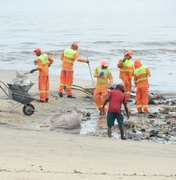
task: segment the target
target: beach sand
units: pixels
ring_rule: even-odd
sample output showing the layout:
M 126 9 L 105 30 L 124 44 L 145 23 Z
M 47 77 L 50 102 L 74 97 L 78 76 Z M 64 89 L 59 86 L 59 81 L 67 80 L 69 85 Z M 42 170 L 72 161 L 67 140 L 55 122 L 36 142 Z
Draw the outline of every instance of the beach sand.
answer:
M 118 139 L 112 139 L 105 137 L 67 134 L 50 131 L 48 128 L 39 128 L 41 124 L 48 124 L 51 115 L 66 109 L 71 110 L 75 109 L 85 111 L 83 110 L 93 109 L 96 113 L 96 107 L 92 99 L 83 97 L 86 95 L 85 94 L 74 91 L 74 95 L 78 98 L 75 99 L 59 98 L 57 96 L 58 76 L 50 76 L 51 88 L 51 97 L 49 103 L 45 103 L 31 102 L 35 106 L 36 112 L 31 116 L 26 116 L 23 114 L 21 105 L 12 111 L 11 104 L 12 101 L 8 100 L 0 91 L 0 144 L 0 180 L 36 180 L 40 179 L 45 180 L 55 179 L 74 180 L 80 179 L 111 180 L 119 179 L 130 180 L 159 180 L 176 179 L 176 146 L 173 144 L 163 144 L 147 141 L 122 141 Z M 15 76 L 15 71 L 1 70 L 0 75 L 2 80 L 6 83 L 10 82 Z M 30 91 L 33 95 L 37 93 L 37 73 L 28 76 L 35 84 Z M 85 81 L 77 80 L 74 84 L 85 85 Z M 91 86 L 91 82 L 89 82 L 88 86 Z M 34 128 L 36 124 L 38 128 Z

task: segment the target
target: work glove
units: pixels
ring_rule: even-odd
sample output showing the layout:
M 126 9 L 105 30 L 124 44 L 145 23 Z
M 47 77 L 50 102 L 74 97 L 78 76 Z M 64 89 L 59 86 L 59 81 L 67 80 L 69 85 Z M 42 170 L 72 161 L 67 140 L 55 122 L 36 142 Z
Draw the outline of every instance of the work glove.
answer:
M 123 60 L 123 64 L 126 60 L 126 59 L 125 57 Z
M 29 72 L 32 73 L 36 71 L 36 69 L 33 69 Z
M 104 72 L 100 72 L 99 76 L 101 77 L 104 76 Z
M 86 63 L 89 64 L 89 60 L 88 59 Z

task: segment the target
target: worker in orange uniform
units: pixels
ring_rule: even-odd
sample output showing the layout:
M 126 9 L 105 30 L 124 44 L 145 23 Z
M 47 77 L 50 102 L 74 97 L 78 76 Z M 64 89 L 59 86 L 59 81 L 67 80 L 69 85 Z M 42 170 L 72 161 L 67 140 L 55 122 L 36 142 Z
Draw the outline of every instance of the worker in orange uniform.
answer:
M 148 87 L 149 89 L 148 77 L 152 76 L 150 71 L 147 67 L 143 66 L 140 60 L 135 60 L 134 65 L 135 70 L 134 71 L 134 82 L 137 88 L 136 93 L 136 101 L 137 109 L 138 113 L 147 113 L 148 111 Z
M 78 50 L 78 45 L 75 41 L 70 48 L 67 48 L 61 55 L 61 60 L 63 61 L 62 66 L 61 74 L 60 75 L 60 85 L 58 91 L 58 95 L 61 97 L 63 97 L 63 93 L 62 92 L 64 88 L 65 87 L 66 87 L 66 91 L 68 99 L 69 98 L 75 98 L 72 94 L 71 88 L 73 81 L 73 73 L 74 75 L 73 66 L 76 59 L 79 62 L 84 62 L 89 63 L 89 61 L 84 59 L 81 59 L 76 51 Z
M 123 81 L 125 93 L 125 95 L 128 101 L 130 97 L 130 95 L 132 84 L 131 80 L 132 82 L 133 70 L 133 64 L 131 60 L 131 59 L 134 55 L 135 54 L 131 51 L 127 51 L 126 53 L 125 51 L 124 58 L 122 59 L 120 59 L 117 65 L 117 66 L 120 70 L 120 73 L 119 78 Z
M 100 66 L 97 67 L 94 72 L 94 77 L 97 78 L 96 89 L 95 87 L 94 95 L 94 99 L 98 108 L 100 115 L 105 115 L 107 110 L 107 106 L 104 107 L 104 110 L 103 108 L 103 104 L 106 99 L 108 95 L 108 83 L 110 83 L 111 88 L 113 84 L 113 78 L 111 73 L 109 69 L 108 70 L 109 63 L 106 59 L 102 60 Z
M 37 62 L 36 62 L 38 66 L 37 68 L 30 71 L 30 73 L 32 73 L 36 71 L 39 71 L 38 85 L 39 89 L 40 102 L 48 102 L 49 98 L 49 68 L 51 64 L 52 64 L 54 60 L 49 56 L 46 54 L 42 53 L 40 48 L 36 48 L 34 51 L 34 54 L 38 57 Z

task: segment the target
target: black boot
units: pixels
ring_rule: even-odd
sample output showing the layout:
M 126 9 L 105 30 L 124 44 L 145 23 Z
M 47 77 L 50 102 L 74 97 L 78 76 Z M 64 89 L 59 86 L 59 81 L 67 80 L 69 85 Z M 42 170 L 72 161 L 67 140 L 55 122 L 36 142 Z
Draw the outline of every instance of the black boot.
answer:
M 71 95 L 67 95 L 67 98 L 77 98 Z
M 63 97 L 63 93 L 62 92 L 58 92 L 59 97 Z

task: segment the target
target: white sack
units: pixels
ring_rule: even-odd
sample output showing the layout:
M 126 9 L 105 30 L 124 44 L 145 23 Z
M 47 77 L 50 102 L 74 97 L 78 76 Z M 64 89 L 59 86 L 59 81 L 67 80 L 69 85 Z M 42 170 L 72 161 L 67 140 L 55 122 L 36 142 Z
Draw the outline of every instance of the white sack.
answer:
M 60 113 L 53 115 L 50 119 L 50 130 L 52 131 L 63 132 L 68 133 L 79 134 L 81 129 L 81 117 L 80 119 L 79 114 L 75 113 L 65 113 L 67 114 L 61 113 Z

